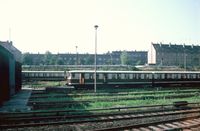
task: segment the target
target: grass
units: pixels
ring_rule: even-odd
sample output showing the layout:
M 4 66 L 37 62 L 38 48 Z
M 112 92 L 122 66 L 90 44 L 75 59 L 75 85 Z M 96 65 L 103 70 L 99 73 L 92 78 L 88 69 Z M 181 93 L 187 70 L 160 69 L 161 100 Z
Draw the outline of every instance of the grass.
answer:
M 187 88 L 173 88 L 175 89 L 169 88 L 140 88 L 128 89 L 124 89 L 120 88 L 122 89 L 107 89 L 101 90 L 99 89 L 97 93 L 93 93 L 93 91 L 76 91 L 70 92 L 71 96 L 70 94 L 68 97 L 66 93 L 58 93 L 50 92 L 46 94 L 38 94 L 33 96 L 50 96 L 47 98 L 37 98 L 32 100 L 39 101 L 62 101 L 73 100 L 77 101 L 82 100 L 88 100 L 109 99 L 117 99 L 119 100 L 108 101 L 100 101 L 92 102 L 88 104 L 79 103 L 76 105 L 70 105 L 72 106 L 61 108 L 67 110 L 81 109 L 79 110 L 102 108 L 120 107 L 133 106 L 155 105 L 170 104 L 171 104 L 175 101 L 186 101 L 194 103 L 195 102 L 200 102 L 199 89 Z M 61 86 L 65 84 L 65 82 L 51 82 L 41 81 L 43 82 L 24 83 L 26 84 L 30 84 L 33 88 L 37 88 L 53 86 Z M 187 94 L 191 94 L 195 96 L 184 98 L 165 99 L 165 96 L 174 95 L 183 95 Z M 135 98 L 138 97 L 144 97 L 144 99 L 136 100 L 120 100 L 122 98 Z M 153 97 L 163 97 L 159 99 L 149 99 L 147 98 L 152 96 Z M 63 95 L 66 94 L 66 97 L 55 97 L 58 95 Z M 49 110 L 56 110 L 56 108 L 52 108 L 50 109 L 46 109 Z M 191 91 L 190 93 L 183 91 Z M 127 93 L 126 95 L 122 95 L 123 93 Z M 115 94 L 112 93 L 114 92 Z
M 33 81 L 31 82 L 25 82 L 24 81 L 23 86 L 27 86 L 31 88 L 41 88 L 53 86 L 63 86 L 67 83 L 64 81 Z
M 125 98 L 123 99 L 128 98 L 140 98 L 140 97 L 145 99 L 147 97 L 164 97 L 169 96 L 169 95 L 173 97 L 174 94 L 174 96 L 178 96 L 187 95 L 185 94 L 197 96 L 200 94 L 196 91 L 192 92 L 194 93 L 186 93 L 188 92 L 182 93 L 172 92 L 168 93 L 170 92 L 155 92 L 152 94 L 147 94 L 143 93 L 145 94 L 140 93 L 138 94 L 133 94 L 137 92 L 128 92 L 130 93 L 126 95 L 122 95 L 114 94 L 116 95 L 106 96 L 107 95 L 103 96 L 104 95 L 98 96 L 89 96 L 89 95 L 77 97 L 73 97 L 72 95 L 72 97 L 65 95 L 67 96 L 59 97 L 55 97 L 61 95 L 63 94 L 51 94 L 47 95 L 50 96 L 46 98 L 36 98 L 32 100 L 37 101 L 63 101 L 72 100 L 77 101 L 84 100 L 88 101 L 86 100 L 94 100 L 98 101 L 98 99 L 117 99 L 115 100 L 120 99 L 118 100 Z M 46 97 L 47 94 L 45 94 Z
M 147 100 L 132 100 L 126 101 L 122 100 L 124 101 L 112 102 L 100 102 L 90 103 L 89 106 L 85 107 L 86 109 L 103 108 L 118 107 L 135 106 L 153 105 L 171 104 L 176 101 L 185 101 L 185 100 L 189 102 L 195 103 L 196 102 L 200 102 L 200 96 L 196 96 L 194 97 L 186 98 L 170 99 L 155 99 L 151 100 L 145 99 Z

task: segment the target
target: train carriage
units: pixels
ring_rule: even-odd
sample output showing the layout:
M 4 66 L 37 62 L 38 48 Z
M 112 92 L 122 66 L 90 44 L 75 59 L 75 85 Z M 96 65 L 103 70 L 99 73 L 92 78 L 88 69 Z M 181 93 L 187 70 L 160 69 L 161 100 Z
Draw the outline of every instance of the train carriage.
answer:
M 97 85 L 105 87 L 105 86 L 126 87 L 135 87 L 147 85 L 148 86 L 198 86 L 200 83 L 200 72 L 192 71 L 97 71 Z M 92 88 L 94 83 L 94 71 L 86 71 L 80 70 L 82 71 L 69 71 L 69 76 L 67 80 L 69 85 L 72 85 L 78 88 Z
M 200 72 L 194 71 L 99 71 L 99 70 L 96 72 L 97 76 L 97 83 L 98 87 L 129 87 L 150 86 L 163 86 L 161 87 L 168 86 L 199 86 L 200 84 Z M 23 71 L 22 73 L 23 77 L 22 75 L 23 80 L 36 80 L 57 81 L 62 81 L 67 79 L 67 84 L 70 85 L 75 86 L 75 88 L 93 88 L 94 86 L 94 70 L 75 70 L 73 71 Z
M 28 80 L 26 81 L 33 80 L 48 81 L 63 81 L 67 79 L 65 79 L 66 77 L 66 72 L 64 71 L 22 71 L 22 76 L 23 80 Z

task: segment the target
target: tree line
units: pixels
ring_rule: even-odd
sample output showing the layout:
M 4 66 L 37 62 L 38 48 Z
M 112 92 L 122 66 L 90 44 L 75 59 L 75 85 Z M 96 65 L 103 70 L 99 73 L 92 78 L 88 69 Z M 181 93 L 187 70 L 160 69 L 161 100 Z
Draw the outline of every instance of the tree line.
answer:
M 22 55 L 22 64 L 25 65 L 74 65 L 78 64 L 83 65 L 93 65 L 94 63 L 94 57 L 92 55 L 88 54 L 86 55 L 84 59 L 73 60 L 74 59 L 62 60 L 64 59 L 60 56 L 55 54 L 53 54 L 49 51 L 47 51 L 43 54 L 34 54 L 34 55 L 27 52 Z M 120 59 L 121 65 L 134 65 L 133 61 L 129 55 L 126 51 L 123 51 L 120 55 Z M 109 58 L 105 64 L 115 64 Z

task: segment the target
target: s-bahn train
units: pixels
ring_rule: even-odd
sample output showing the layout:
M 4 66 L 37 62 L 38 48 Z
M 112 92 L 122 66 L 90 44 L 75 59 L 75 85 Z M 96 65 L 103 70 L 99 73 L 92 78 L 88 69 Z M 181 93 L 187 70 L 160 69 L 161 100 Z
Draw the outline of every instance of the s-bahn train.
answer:
M 35 81 L 39 80 L 37 81 L 62 81 L 66 80 L 67 75 L 66 77 L 67 72 L 65 71 L 22 71 L 22 79 L 25 81 L 35 80 Z
M 147 85 L 152 86 L 200 86 L 200 72 L 188 71 L 97 71 L 96 79 L 97 83 L 98 86 L 103 85 L 103 86 L 116 87 L 135 87 Z M 78 88 L 92 88 L 94 85 L 94 71 L 69 71 L 68 74 L 67 81 L 68 85 L 72 85 Z
M 192 71 L 97 71 L 96 73 L 96 77 L 97 85 L 99 86 L 106 87 L 104 86 L 113 87 L 134 87 L 147 85 L 150 86 L 200 86 L 200 72 Z M 75 87 L 76 88 L 93 88 L 94 86 L 94 70 L 78 70 L 74 71 L 23 71 L 22 74 L 22 78 L 25 80 L 39 80 L 56 81 L 60 81 L 67 80 L 67 85 L 71 85 Z

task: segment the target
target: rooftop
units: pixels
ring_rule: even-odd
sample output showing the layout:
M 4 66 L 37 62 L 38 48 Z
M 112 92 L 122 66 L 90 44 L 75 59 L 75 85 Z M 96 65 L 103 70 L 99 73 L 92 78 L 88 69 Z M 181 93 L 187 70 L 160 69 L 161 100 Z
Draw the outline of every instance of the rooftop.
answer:
M 177 52 L 188 53 L 200 53 L 200 46 L 196 45 L 184 45 L 186 44 L 179 45 L 168 43 L 170 44 L 156 43 L 152 43 L 152 44 L 156 51 L 169 52 L 173 53 Z

